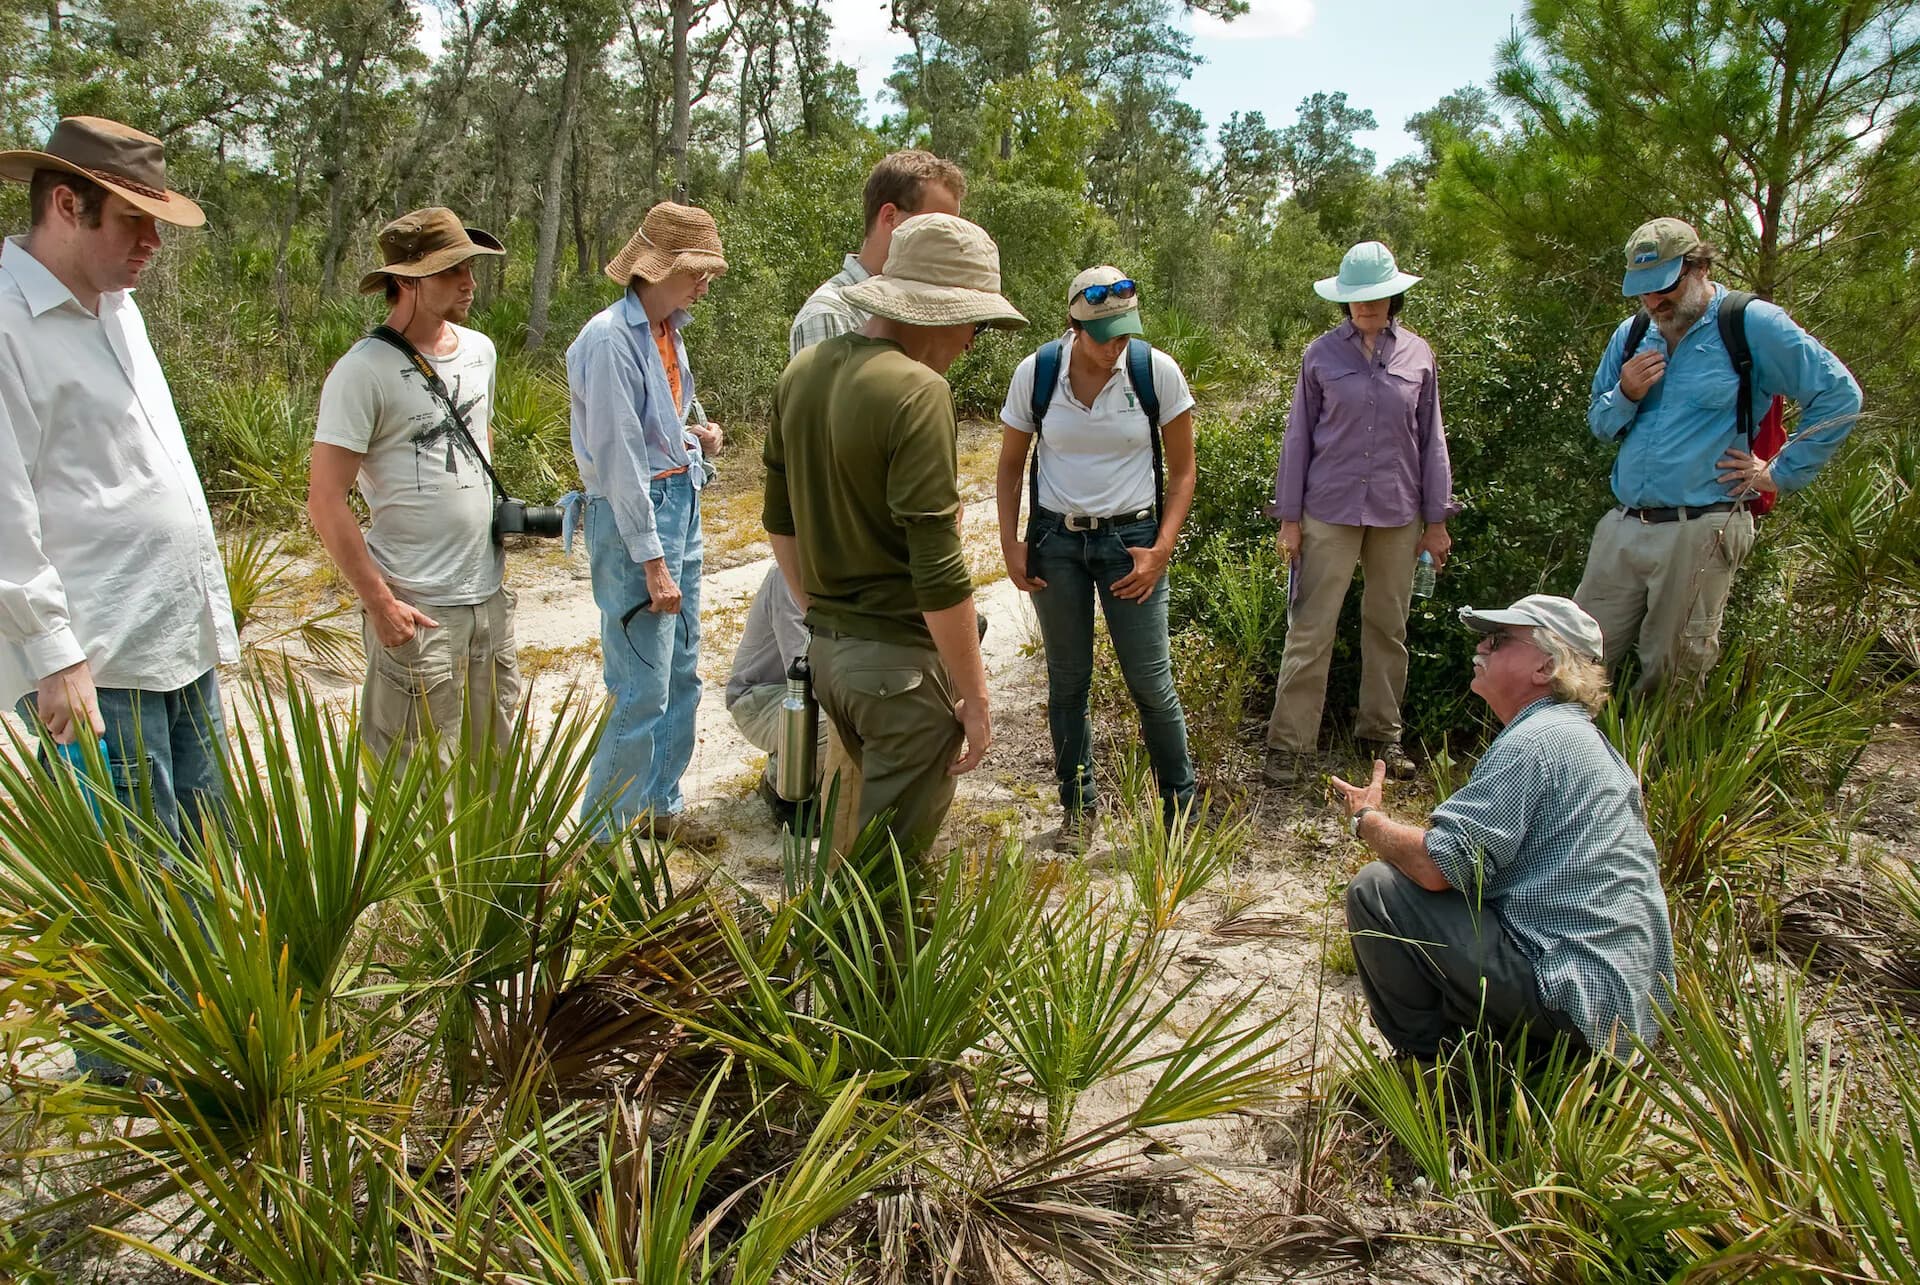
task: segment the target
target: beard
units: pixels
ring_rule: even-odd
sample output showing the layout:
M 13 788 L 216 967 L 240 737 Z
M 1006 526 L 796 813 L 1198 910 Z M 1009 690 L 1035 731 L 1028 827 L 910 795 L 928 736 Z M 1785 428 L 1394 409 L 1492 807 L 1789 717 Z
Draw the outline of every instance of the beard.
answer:
M 1703 278 L 1690 278 L 1685 286 L 1673 298 L 1664 317 L 1649 310 L 1649 316 L 1667 338 L 1670 345 L 1704 316 L 1713 297 L 1711 285 Z

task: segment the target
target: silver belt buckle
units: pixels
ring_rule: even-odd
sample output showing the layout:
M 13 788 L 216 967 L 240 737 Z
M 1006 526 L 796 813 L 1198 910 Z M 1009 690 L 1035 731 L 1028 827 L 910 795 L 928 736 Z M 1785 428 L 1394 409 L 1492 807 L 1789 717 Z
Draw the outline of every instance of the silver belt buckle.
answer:
M 1082 533 L 1097 530 L 1100 522 L 1099 518 L 1086 515 L 1069 515 L 1063 515 L 1064 527 L 1071 532 Z

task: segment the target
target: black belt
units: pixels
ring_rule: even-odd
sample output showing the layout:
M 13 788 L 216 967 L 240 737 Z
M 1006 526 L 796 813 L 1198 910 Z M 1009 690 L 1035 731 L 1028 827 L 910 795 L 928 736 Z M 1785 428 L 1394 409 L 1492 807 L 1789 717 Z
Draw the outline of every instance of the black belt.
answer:
M 1745 501 L 1728 500 L 1701 506 L 1655 507 L 1638 508 L 1622 505 L 1617 511 L 1630 518 L 1634 518 L 1646 524 L 1661 524 L 1687 520 L 1691 518 L 1733 511 L 1745 507 Z
M 1152 518 L 1154 509 L 1150 506 L 1135 511 L 1106 517 L 1064 514 L 1043 508 L 1039 509 L 1040 516 L 1059 522 L 1067 531 L 1079 533 L 1095 532 L 1123 524 L 1128 524 Z

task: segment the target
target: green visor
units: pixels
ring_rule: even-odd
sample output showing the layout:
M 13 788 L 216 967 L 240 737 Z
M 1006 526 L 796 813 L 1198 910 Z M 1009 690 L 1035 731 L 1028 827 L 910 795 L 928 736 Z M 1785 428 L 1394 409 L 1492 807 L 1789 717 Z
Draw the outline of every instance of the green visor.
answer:
M 1085 321 L 1081 323 L 1088 336 L 1096 342 L 1104 342 L 1121 335 L 1137 335 L 1144 334 L 1138 309 L 1134 308 L 1114 315 Z

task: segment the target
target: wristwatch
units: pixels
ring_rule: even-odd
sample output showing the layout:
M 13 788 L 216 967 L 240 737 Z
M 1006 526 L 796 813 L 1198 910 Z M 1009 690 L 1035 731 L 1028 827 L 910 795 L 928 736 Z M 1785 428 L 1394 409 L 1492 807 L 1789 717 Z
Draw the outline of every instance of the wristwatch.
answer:
M 1356 839 L 1360 837 L 1360 824 L 1365 815 L 1379 811 L 1379 809 L 1369 806 L 1364 806 L 1355 812 L 1350 819 L 1350 831 Z

